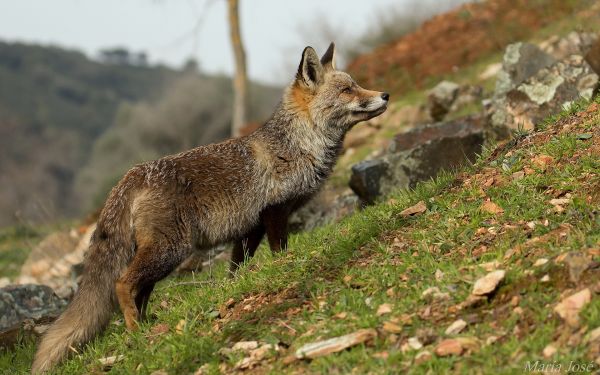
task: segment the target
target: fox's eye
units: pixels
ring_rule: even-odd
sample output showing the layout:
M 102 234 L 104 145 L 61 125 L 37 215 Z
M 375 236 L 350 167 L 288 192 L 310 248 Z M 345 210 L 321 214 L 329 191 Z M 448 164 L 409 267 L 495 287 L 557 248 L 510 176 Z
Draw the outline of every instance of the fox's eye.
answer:
M 343 89 L 342 92 L 342 93 L 347 94 L 353 93 L 352 92 L 352 87 L 347 87 Z

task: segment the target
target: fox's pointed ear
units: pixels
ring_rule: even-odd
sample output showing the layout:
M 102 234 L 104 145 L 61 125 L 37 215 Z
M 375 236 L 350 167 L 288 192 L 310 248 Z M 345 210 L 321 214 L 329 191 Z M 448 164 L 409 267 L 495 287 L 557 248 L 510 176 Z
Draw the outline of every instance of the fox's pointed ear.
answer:
M 321 59 L 321 63 L 326 70 L 336 70 L 335 63 L 335 45 L 332 41 L 327 50 Z
M 305 48 L 302 54 L 302 58 L 297 72 L 296 79 L 304 84 L 310 88 L 314 88 L 321 84 L 323 79 L 324 70 L 322 65 L 314 49 L 310 46 Z

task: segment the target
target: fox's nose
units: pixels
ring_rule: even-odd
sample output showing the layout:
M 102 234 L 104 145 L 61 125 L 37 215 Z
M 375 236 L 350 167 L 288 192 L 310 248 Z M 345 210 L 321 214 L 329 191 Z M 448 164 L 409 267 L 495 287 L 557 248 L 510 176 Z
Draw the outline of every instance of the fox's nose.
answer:
M 388 93 L 385 92 L 381 94 L 381 98 L 386 101 L 390 100 L 389 99 L 389 93 Z

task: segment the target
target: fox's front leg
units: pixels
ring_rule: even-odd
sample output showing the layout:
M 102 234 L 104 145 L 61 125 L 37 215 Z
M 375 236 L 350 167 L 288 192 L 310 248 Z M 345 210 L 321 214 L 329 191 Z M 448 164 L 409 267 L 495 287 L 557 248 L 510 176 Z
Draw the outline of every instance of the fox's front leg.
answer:
M 272 252 L 278 252 L 287 248 L 288 226 L 288 219 L 290 211 L 287 205 L 277 205 L 266 208 L 262 215 L 262 221 L 266 230 L 269 245 Z

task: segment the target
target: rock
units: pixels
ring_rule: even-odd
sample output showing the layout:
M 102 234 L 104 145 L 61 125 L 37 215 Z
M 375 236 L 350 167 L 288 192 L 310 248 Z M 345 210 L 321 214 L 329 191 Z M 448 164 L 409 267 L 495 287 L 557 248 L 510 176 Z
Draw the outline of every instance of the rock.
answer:
M 387 163 L 383 160 L 366 160 L 352 166 L 352 173 L 349 184 L 350 188 L 360 197 L 364 204 L 372 204 L 380 193 L 380 181 L 387 169 Z
M 428 209 L 424 201 L 419 201 L 418 203 L 412 206 L 407 208 L 400 212 L 400 215 L 403 217 L 413 216 L 424 212 Z
M 378 333 L 373 329 L 362 329 L 353 333 L 342 336 L 307 344 L 296 350 L 295 355 L 298 359 L 306 358 L 310 358 L 310 359 L 319 357 L 344 350 L 350 347 L 367 341 L 376 337 Z
M 556 347 L 551 344 L 548 344 L 543 350 L 543 354 L 544 358 L 549 359 L 554 356 L 554 355 L 557 351 Z
M 36 325 L 44 325 L 50 323 L 60 314 L 67 304 L 67 301 L 56 296 L 50 287 L 41 285 L 28 284 L 30 285 L 14 285 L 0 288 L 0 346 L 7 347 L 13 345 L 21 334 L 25 331 L 31 332 Z
M 549 260 L 546 258 L 540 258 L 536 260 L 533 265 L 535 267 L 540 267 L 548 263 Z
M 66 291 L 70 289 L 74 292 L 77 288 L 77 279 L 81 274 L 84 255 L 88 248 L 92 234 L 95 230 L 95 224 L 91 224 L 81 235 L 76 231 L 72 230 L 68 232 L 58 232 L 50 234 L 35 247 L 22 267 L 20 277 L 16 280 L 20 284 L 26 284 L 31 283 L 48 285 L 57 291 L 62 289 L 61 294 L 67 295 Z
M 422 348 L 423 346 L 423 345 L 419 340 L 417 337 L 410 337 L 408 340 L 408 344 L 410 348 L 414 350 L 418 350 Z
M 581 252 L 570 252 L 565 256 L 564 261 L 567 264 L 569 272 L 569 278 L 572 283 L 578 283 L 581 277 L 586 270 L 592 266 L 593 262 L 591 257 Z
M 3 288 L 9 285 L 11 285 L 11 280 L 7 277 L 1 277 L 0 280 L 0 288 Z
M 126 357 L 123 355 L 119 355 L 117 356 L 111 356 L 98 359 L 98 360 L 103 367 L 108 368 L 112 367 L 117 362 L 121 361 Z
M 598 40 L 598 36 L 593 33 L 582 33 L 573 31 L 563 38 L 556 35 L 552 36 L 539 44 L 539 48 L 546 53 L 550 54 L 556 59 L 560 60 L 574 54 L 585 55 L 592 47 L 594 43 Z
M 376 313 L 377 316 L 380 316 L 391 313 L 392 311 L 392 305 L 388 303 L 384 303 L 379 306 Z
M 455 321 L 445 330 L 445 335 L 454 335 L 460 333 L 467 325 L 468 324 L 464 321 L 465 320 L 459 319 Z
M 453 355 L 461 355 L 463 351 L 463 347 L 460 342 L 456 339 L 445 339 L 438 344 L 435 350 L 436 355 L 443 357 Z
M 459 93 L 460 86 L 454 82 L 446 81 L 442 81 L 435 86 L 429 93 L 428 98 L 428 107 L 431 118 L 435 121 L 441 121 L 450 110 Z
M 591 301 L 591 292 L 589 288 L 586 288 L 565 298 L 559 303 L 555 306 L 554 310 L 569 326 L 574 327 L 579 327 L 579 312 L 585 305 Z
M 599 80 L 598 76 L 580 54 L 571 54 L 558 60 L 531 44 L 516 43 L 508 46 L 504 57 L 503 70 L 499 73 L 492 103 L 487 111 L 492 132 L 496 138 L 506 138 L 511 130 L 522 128 L 526 130 L 533 130 L 536 124 L 548 116 L 559 112 L 580 97 L 589 98 L 598 87 Z
M 348 189 L 342 192 L 334 192 L 324 189 L 301 208 L 290 216 L 288 227 L 290 231 L 294 232 L 304 230 L 310 230 L 331 223 L 337 222 L 355 211 L 359 206 L 359 198 Z
M 372 202 L 380 195 L 386 194 L 399 188 L 403 189 L 414 188 L 417 183 L 435 177 L 440 171 L 453 169 L 470 161 L 474 161 L 482 149 L 484 139 L 482 118 L 475 116 L 471 116 L 457 120 L 418 127 L 407 132 L 399 134 L 395 137 L 385 155 L 378 159 L 354 165 L 351 187 L 361 197 L 362 201 L 367 203 Z
M 504 279 L 505 275 L 505 270 L 497 270 L 487 274 L 487 275 L 481 278 L 476 281 L 473 288 L 472 295 L 477 296 L 482 296 L 490 293 L 494 291 L 497 287 L 500 282 Z
M 415 364 L 420 364 L 429 361 L 432 357 L 432 355 L 430 351 L 425 350 L 423 351 L 418 353 L 415 357 Z
M 503 58 L 502 69 L 498 72 L 495 91 L 495 96 L 500 96 L 506 94 L 542 69 L 554 64 L 557 61 L 552 56 L 546 53 L 536 46 L 532 44 L 518 42 L 507 46 Z
M 402 326 L 398 324 L 391 321 L 388 321 L 384 322 L 382 329 L 387 332 L 390 333 L 401 333 L 402 331 Z

